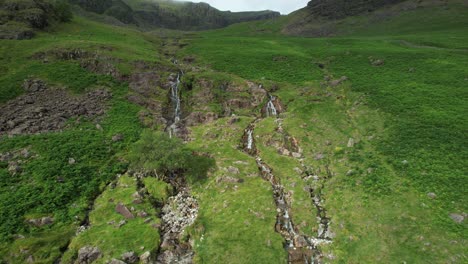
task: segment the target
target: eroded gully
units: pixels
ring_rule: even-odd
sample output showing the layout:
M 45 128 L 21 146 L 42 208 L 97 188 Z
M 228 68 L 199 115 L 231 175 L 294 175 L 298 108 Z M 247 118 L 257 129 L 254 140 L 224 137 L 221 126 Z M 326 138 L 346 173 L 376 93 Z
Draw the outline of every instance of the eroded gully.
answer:
M 327 215 L 326 209 L 324 208 L 320 190 L 323 186 L 324 182 L 327 178 L 322 178 L 316 175 L 307 175 L 302 179 L 309 180 L 309 177 L 313 177 L 313 184 L 309 189 L 312 202 L 317 211 L 317 219 L 319 226 L 318 234 L 314 236 L 308 236 L 301 233 L 294 223 L 293 217 L 291 213 L 291 193 L 287 191 L 281 183 L 280 179 L 274 175 L 272 168 L 262 159 L 255 141 L 255 127 L 263 118 L 257 118 L 245 129 L 242 141 L 242 146 L 243 151 L 254 157 L 262 178 L 271 184 L 273 192 L 273 196 L 277 210 L 275 229 L 277 233 L 281 234 L 285 241 L 284 246 L 288 254 L 288 263 L 298 263 L 317 264 L 322 263 L 323 255 L 320 249 L 320 245 L 331 243 L 332 241 L 329 228 L 330 219 Z M 268 116 L 275 117 L 279 126 L 281 126 L 281 120 L 277 118 L 281 109 L 277 109 L 277 97 L 269 94 L 269 100 L 264 108 L 264 116 Z M 300 159 L 302 166 L 305 167 L 302 159 Z

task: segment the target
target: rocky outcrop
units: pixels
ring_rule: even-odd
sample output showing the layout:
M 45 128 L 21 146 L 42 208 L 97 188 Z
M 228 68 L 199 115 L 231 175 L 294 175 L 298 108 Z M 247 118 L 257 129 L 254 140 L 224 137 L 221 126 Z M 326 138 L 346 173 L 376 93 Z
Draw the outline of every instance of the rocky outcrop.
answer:
M 198 203 L 196 199 L 190 196 L 186 190 L 181 190 L 176 196 L 170 197 L 168 201 L 162 210 L 163 215 L 162 220 L 163 224 L 161 228 L 162 236 L 161 251 L 157 258 L 157 263 L 192 263 L 192 259 L 194 254 L 189 244 L 182 242 L 180 235 L 181 236 L 185 228 L 193 224 L 197 218 L 198 212 Z
M 75 264 L 90 264 L 94 262 L 102 256 L 102 254 L 98 247 L 86 246 L 79 249 L 77 261 L 76 259 Z
M 311 14 L 318 16 L 325 17 L 329 19 L 340 19 L 348 16 L 352 16 L 360 14 L 366 12 L 370 12 L 387 5 L 397 4 L 398 3 L 406 1 L 404 0 L 341 0 L 314 0 L 309 2 L 307 7 Z
M 34 29 L 43 29 L 54 21 L 67 21 L 71 19 L 72 14 L 65 2 L 59 3 L 54 1 L 34 0 L 23 0 L 21 1 L 0 1 L 0 39 L 12 39 L 19 40 L 32 38 L 34 35 Z
M 0 135 L 5 134 L 15 135 L 20 134 L 33 134 L 60 130 L 64 128 L 66 123 L 70 118 L 81 117 L 93 118 L 105 113 L 106 107 L 106 101 L 112 97 L 111 93 L 105 89 L 98 89 L 79 96 L 74 96 L 70 94 L 66 90 L 57 88 L 49 88 L 42 80 L 36 79 L 29 79 L 24 82 L 23 87 L 27 93 L 12 100 L 0 106 Z

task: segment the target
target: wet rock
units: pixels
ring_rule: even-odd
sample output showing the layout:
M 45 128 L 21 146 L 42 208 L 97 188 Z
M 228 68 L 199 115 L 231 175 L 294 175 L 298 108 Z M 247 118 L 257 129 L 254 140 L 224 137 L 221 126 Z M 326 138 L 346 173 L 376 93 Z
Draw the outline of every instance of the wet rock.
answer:
M 297 235 L 296 237 L 295 235 L 293 242 L 295 247 L 300 247 L 298 248 L 306 247 L 308 244 L 304 237 L 299 235 Z
M 432 193 L 428 193 L 427 196 L 431 199 L 435 199 L 437 196 L 435 193 L 431 192 Z
M 76 262 L 78 264 L 91 264 L 103 255 L 101 253 L 98 247 L 85 246 L 85 247 L 80 248 L 78 254 L 78 258 Z
M 449 216 L 453 221 L 459 224 L 463 222 L 466 216 L 465 214 L 461 215 L 463 214 L 451 213 Z
M 135 252 L 131 251 L 133 252 L 127 252 L 123 254 L 122 255 L 121 257 L 124 262 L 128 264 L 133 264 L 138 262 L 139 261 L 139 257 L 138 256 Z
M 228 123 L 231 125 L 236 123 L 240 122 L 241 119 L 237 116 L 233 115 L 229 121 Z
M 119 142 L 123 140 L 124 138 L 122 134 L 117 134 L 113 136 L 112 139 L 113 142 Z
M 119 202 L 115 208 L 116 212 L 122 215 L 127 219 L 133 219 L 134 217 L 134 216 L 126 206 L 120 202 Z

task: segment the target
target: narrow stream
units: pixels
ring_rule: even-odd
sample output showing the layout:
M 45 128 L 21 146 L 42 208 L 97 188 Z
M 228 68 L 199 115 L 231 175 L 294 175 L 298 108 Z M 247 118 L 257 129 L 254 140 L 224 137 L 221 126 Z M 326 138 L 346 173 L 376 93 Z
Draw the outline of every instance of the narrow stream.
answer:
M 254 135 L 256 124 L 263 119 L 257 117 L 245 130 L 242 139 L 242 150 L 255 158 L 258 167 L 262 178 L 271 184 L 273 192 L 273 196 L 277 210 L 277 214 L 275 227 L 275 231 L 282 235 L 285 241 L 284 246 L 288 253 L 288 263 L 295 263 L 318 264 L 322 263 L 323 254 L 319 248 L 320 245 L 331 243 L 328 225 L 330 219 L 326 215 L 326 211 L 323 206 L 321 201 L 319 192 L 315 192 L 313 187 L 310 188 L 312 201 L 318 212 L 317 217 L 319 225 L 319 230 L 317 236 L 308 236 L 299 233 L 294 224 L 291 213 L 291 194 L 286 190 L 279 180 L 274 174 L 272 169 L 267 163 L 263 161 L 257 148 Z M 277 98 L 271 95 L 266 107 L 266 116 L 271 116 L 278 117 L 278 112 L 273 101 Z

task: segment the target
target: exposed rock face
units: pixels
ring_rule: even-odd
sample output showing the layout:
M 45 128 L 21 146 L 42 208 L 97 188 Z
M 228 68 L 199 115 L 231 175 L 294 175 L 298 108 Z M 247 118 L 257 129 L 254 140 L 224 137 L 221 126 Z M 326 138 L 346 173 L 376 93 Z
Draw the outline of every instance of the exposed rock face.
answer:
M 370 12 L 384 6 L 399 3 L 405 1 L 405 0 L 343 0 L 313 0 L 308 3 L 308 8 L 313 15 L 325 17 L 331 19 L 338 19 L 346 17 L 355 15 L 366 12 Z
M 71 0 L 71 2 L 79 5 L 89 11 L 111 16 L 119 20 L 124 23 L 130 23 L 147 28 L 154 27 L 187 30 L 198 30 L 211 29 L 225 27 L 234 23 L 274 18 L 281 15 L 277 12 L 270 11 L 248 12 L 236 12 L 238 13 L 220 11 L 205 3 L 199 3 L 185 2 L 172 6 L 170 1 L 166 1 L 161 5 L 155 1 L 148 1 L 131 7 L 121 0 Z
M 78 253 L 78 258 L 75 263 L 76 264 L 90 264 L 92 263 L 102 256 L 101 252 L 100 251 L 97 247 L 86 246 L 82 248 L 81 248 Z
M 205 124 L 210 123 L 218 119 L 218 115 L 212 112 L 207 112 L 205 113 L 201 112 L 192 112 L 190 115 L 185 118 L 185 122 L 187 126 L 193 126 L 201 124 Z
M 104 89 L 92 91 L 80 96 L 72 96 L 66 90 L 49 88 L 40 80 L 26 80 L 24 84 L 25 90 L 30 92 L 14 99 L 5 104 L 0 106 L 0 135 L 5 134 L 15 135 L 20 134 L 31 134 L 47 132 L 63 129 L 67 120 L 74 117 L 85 116 L 91 118 L 104 114 L 106 107 L 105 102 L 111 98 L 111 93 Z

